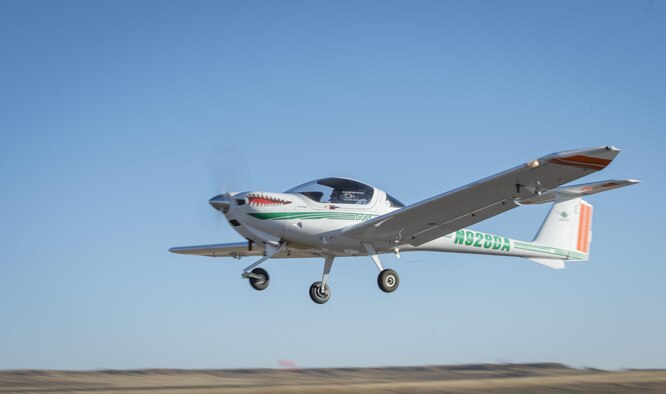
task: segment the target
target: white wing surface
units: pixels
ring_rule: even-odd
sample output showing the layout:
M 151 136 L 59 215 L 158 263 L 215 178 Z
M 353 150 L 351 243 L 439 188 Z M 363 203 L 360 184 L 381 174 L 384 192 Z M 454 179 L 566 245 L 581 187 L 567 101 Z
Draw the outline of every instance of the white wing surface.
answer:
M 262 256 L 264 252 L 264 249 L 255 245 L 250 249 L 248 242 L 239 242 L 237 243 L 218 244 L 176 247 L 170 248 L 169 251 L 173 253 L 205 256 L 212 257 L 232 257 L 239 258 L 245 256 Z
M 351 226 L 342 230 L 343 235 L 370 242 L 420 245 L 492 217 L 519 206 L 522 200 L 526 201 L 567 183 L 606 168 L 620 151 L 612 146 L 604 146 L 595 148 L 558 152 L 527 163 L 489 177 L 362 223 Z
M 235 243 L 175 247 L 168 250 L 173 253 L 214 257 L 232 257 L 237 259 L 248 256 L 263 256 L 265 252 L 263 245 L 252 244 L 251 248 L 247 242 L 239 242 Z M 295 249 L 289 248 L 284 251 L 277 254 L 272 258 L 296 258 L 317 257 L 321 257 L 321 250 L 315 250 Z

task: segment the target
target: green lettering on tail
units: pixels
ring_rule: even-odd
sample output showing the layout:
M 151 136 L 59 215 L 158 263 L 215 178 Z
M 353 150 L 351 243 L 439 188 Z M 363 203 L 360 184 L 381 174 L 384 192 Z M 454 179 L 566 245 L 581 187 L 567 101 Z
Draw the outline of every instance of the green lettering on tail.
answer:
M 470 231 L 466 231 L 466 234 L 465 245 L 470 246 L 473 244 L 474 240 L 474 233 Z
M 485 249 L 489 249 L 492 245 L 492 236 L 488 235 L 490 234 L 485 234 L 484 237 L 484 241 L 483 246 Z

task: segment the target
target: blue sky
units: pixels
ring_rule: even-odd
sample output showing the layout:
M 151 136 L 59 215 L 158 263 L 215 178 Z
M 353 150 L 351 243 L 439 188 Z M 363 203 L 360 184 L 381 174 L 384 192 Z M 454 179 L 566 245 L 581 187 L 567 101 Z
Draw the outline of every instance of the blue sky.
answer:
M 666 117 L 666 3 L 658 1 L 262 2 L 66 1 L 0 1 L 0 237 L 0 368 L 82 369 L 163 367 L 184 368 L 278 367 L 278 359 L 294 360 L 300 367 L 405 365 L 548 361 L 605 368 L 666 367 L 666 319 L 663 253 L 663 152 Z M 585 179 L 638 178 L 642 184 L 588 198 L 595 207 L 591 261 L 557 272 L 517 258 L 424 253 L 383 258 L 402 277 L 399 291 L 386 295 L 376 288 L 376 269 L 369 258 L 337 259 L 331 275 L 332 301 L 316 306 L 307 295 L 309 285 L 320 277 L 323 262 L 317 259 L 268 261 L 272 287 L 260 294 L 238 277 L 249 262 L 169 254 L 171 246 L 242 240 L 206 202 L 222 188 L 280 191 L 323 176 L 348 176 L 376 185 L 409 204 L 555 151 L 608 144 L 624 150 L 610 167 Z M 479 224 L 476 229 L 531 240 L 549 207 L 524 207 Z

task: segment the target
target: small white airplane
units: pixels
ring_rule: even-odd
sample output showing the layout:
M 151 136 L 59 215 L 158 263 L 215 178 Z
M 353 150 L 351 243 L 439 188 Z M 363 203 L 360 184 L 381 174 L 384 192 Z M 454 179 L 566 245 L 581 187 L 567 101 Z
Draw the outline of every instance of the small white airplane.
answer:
M 580 197 L 638 183 L 634 180 L 610 180 L 564 187 L 559 186 L 606 168 L 620 151 L 614 147 L 605 146 L 594 148 L 559 152 L 534 160 L 481 180 L 408 206 L 381 190 L 361 182 L 344 178 L 325 178 L 303 184 L 283 193 L 253 191 L 240 193 L 230 192 L 214 196 L 208 203 L 224 214 L 231 225 L 248 242 L 179 247 L 169 249 L 174 253 L 219 257 L 263 256 L 243 270 L 242 277 L 247 278 L 254 289 L 263 290 L 269 286 L 269 274 L 258 265 L 272 258 L 324 257 L 325 261 L 322 278 L 311 285 L 309 293 L 314 303 L 323 304 L 330 299 L 331 291 L 327 283 L 334 258 L 341 256 L 370 256 L 379 270 L 378 285 L 382 291 L 389 293 L 398 289 L 399 277 L 394 270 L 384 268 L 377 255 L 413 251 L 435 251 L 523 257 L 553 269 L 565 268 L 564 261 L 588 261 L 591 236 L 592 206 Z M 555 202 L 532 243 L 466 229 L 471 225 L 522 205 Z

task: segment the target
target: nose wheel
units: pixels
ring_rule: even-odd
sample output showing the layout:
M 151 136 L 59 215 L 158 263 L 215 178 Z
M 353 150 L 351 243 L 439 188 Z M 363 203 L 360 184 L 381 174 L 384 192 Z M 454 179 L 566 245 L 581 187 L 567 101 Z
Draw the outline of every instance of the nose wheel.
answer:
M 251 271 L 251 275 L 249 275 L 249 282 L 252 287 L 256 290 L 260 291 L 265 289 L 268 287 L 270 279 L 267 271 L 261 268 L 256 268 Z
M 393 270 L 389 269 L 383 269 L 378 276 L 378 285 L 381 290 L 387 293 L 391 293 L 397 289 L 399 285 L 399 277 L 397 273 Z
M 287 248 L 287 244 L 282 242 L 279 246 L 268 244 L 266 246 L 267 253 L 260 259 L 243 270 L 241 277 L 244 278 L 248 278 L 251 286 L 255 289 L 260 291 L 266 289 L 269 284 L 269 276 L 266 270 L 259 268 L 254 268 L 281 252 Z
M 318 281 L 313 283 L 309 289 L 309 293 L 312 300 L 313 301 L 318 304 L 324 304 L 329 300 L 331 295 L 331 291 L 328 285 L 324 285 L 322 288 L 322 282 Z

